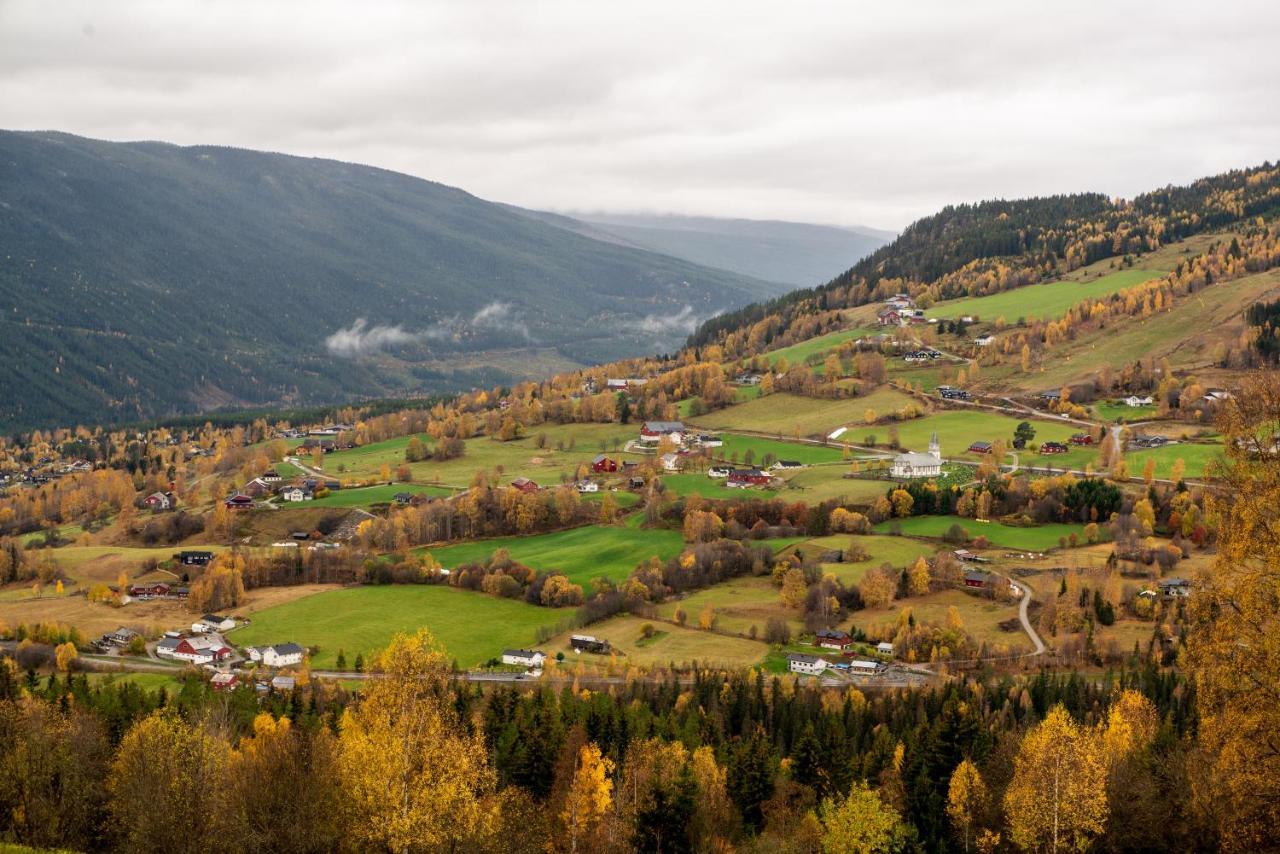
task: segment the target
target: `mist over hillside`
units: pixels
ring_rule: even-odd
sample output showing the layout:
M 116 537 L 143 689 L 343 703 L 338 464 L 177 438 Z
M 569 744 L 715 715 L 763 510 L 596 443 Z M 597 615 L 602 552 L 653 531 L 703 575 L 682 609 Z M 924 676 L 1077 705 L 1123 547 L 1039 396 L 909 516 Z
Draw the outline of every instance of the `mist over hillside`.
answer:
M 55 133 L 0 132 L 0 356 L 8 367 L 0 381 L 0 428 L 141 418 L 229 406 L 309 403 L 394 393 L 449 390 L 672 348 L 699 322 L 723 310 L 784 292 L 785 286 L 648 251 L 621 240 L 576 233 L 437 183 L 362 165 L 213 146 L 182 147 L 156 142 L 112 143 Z

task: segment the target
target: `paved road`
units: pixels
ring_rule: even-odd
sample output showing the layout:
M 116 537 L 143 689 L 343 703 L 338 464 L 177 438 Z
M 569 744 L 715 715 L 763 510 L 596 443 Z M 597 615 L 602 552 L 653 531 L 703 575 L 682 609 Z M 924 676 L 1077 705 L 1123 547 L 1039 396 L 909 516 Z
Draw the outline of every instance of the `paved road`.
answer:
M 1034 593 L 1024 582 L 1020 583 L 1010 579 L 1013 589 L 1020 592 L 1020 602 L 1018 616 L 1023 629 L 1033 643 L 1035 650 L 1031 655 L 1036 656 L 1042 655 L 1046 650 L 1046 646 L 1032 625 L 1029 619 L 1029 607 Z

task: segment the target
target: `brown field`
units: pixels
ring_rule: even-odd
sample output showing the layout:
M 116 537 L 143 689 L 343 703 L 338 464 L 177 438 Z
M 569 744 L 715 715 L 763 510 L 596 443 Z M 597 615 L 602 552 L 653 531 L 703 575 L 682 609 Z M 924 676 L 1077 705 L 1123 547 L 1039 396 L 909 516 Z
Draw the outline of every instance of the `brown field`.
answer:
M 7 601 L 0 601 L 0 621 L 12 627 L 21 623 L 56 622 L 78 627 L 86 638 L 93 638 L 123 625 L 148 630 L 162 631 L 189 626 L 193 615 L 182 602 L 163 600 L 131 603 L 119 608 L 104 604 L 90 603 L 84 596 L 68 595 L 63 597 Z M 337 585 L 301 585 L 289 587 L 262 588 L 249 591 L 244 604 L 227 612 L 236 616 L 247 616 L 257 611 L 299 599 L 325 590 L 336 589 Z
M 746 635 L 754 625 L 762 638 L 769 617 L 787 620 L 794 634 L 803 627 L 799 612 L 785 607 L 781 601 L 778 590 L 767 577 L 736 579 L 695 592 L 683 599 L 665 603 L 657 608 L 662 619 L 672 620 L 677 609 L 686 612 L 688 625 L 697 626 L 700 613 L 708 606 L 715 609 L 718 629 Z
M 649 621 L 635 616 L 619 616 L 589 627 L 579 632 L 608 640 L 618 652 L 619 661 L 640 666 L 663 666 L 673 663 L 678 665 L 696 662 L 710 666 L 736 668 L 758 665 L 769 651 L 765 643 L 688 628 L 683 628 L 659 621 Z M 563 667 L 572 668 L 579 657 L 569 649 L 569 636 L 565 634 L 551 640 L 544 647 L 552 653 L 564 650 L 566 657 Z M 648 621 L 662 634 L 641 645 L 641 627 Z M 607 657 L 582 654 L 581 658 L 586 665 L 599 665 L 609 662 Z
M 998 627 L 1000 623 L 1017 616 L 1017 604 L 998 603 L 957 590 L 947 590 L 923 596 L 894 601 L 889 608 L 855 612 L 852 623 L 874 637 L 895 627 L 902 609 L 910 607 L 917 623 L 945 625 L 948 607 L 955 605 L 959 611 L 966 631 L 978 640 L 993 644 L 1004 644 L 1013 651 L 1030 650 L 1030 642 L 1020 628 L 1007 632 Z

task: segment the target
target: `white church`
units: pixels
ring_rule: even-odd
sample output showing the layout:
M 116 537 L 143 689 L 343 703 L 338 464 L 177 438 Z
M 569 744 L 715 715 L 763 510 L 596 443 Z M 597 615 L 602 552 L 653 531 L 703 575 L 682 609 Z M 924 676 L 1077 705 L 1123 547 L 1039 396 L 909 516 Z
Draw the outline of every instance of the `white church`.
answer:
M 942 460 L 938 436 L 936 430 L 932 435 L 928 449 L 928 453 L 901 453 L 894 458 L 891 472 L 893 477 L 910 479 L 914 478 L 937 477 L 941 476 Z

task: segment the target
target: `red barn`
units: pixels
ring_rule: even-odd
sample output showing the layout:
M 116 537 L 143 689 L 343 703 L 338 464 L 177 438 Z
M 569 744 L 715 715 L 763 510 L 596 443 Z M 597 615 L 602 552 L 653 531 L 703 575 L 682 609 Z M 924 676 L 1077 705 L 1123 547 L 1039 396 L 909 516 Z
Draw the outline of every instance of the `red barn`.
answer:
M 540 487 L 536 482 L 524 477 L 516 477 L 511 483 L 512 487 L 524 493 L 533 493 L 539 491 Z
M 254 500 L 250 496 L 242 494 L 236 494 L 225 500 L 224 504 L 228 509 L 237 510 L 245 510 L 252 509 L 254 505 Z
M 596 473 L 612 473 L 618 471 L 618 463 L 604 454 L 599 454 L 591 460 L 591 470 Z
M 1090 434 L 1082 433 L 1078 433 L 1071 436 L 1070 439 L 1071 444 L 1085 446 L 1094 444 L 1094 438 Z
M 730 473 L 728 477 L 728 485 L 733 486 L 744 487 L 748 486 L 767 485 L 771 482 L 771 476 L 765 472 L 755 469 L 747 469 L 745 470 L 736 470 Z

